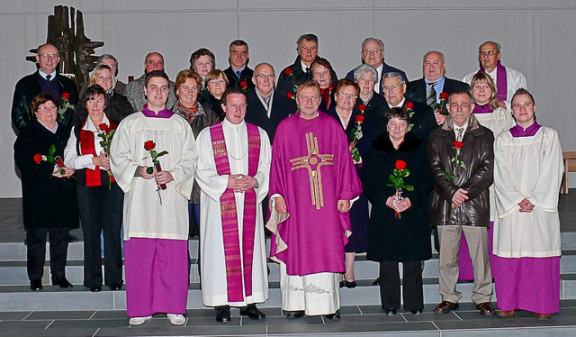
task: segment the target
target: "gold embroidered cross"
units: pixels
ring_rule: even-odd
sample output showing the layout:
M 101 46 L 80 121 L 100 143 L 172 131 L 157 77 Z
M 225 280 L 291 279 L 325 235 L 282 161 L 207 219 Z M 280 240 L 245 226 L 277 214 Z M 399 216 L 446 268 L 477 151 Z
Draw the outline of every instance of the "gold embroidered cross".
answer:
M 316 209 L 320 209 L 324 206 L 324 202 L 322 188 L 321 172 L 320 168 L 325 165 L 334 165 L 334 154 L 319 154 L 318 143 L 317 137 L 314 137 L 312 132 L 306 134 L 306 141 L 308 154 L 305 156 L 292 159 L 289 161 L 292 165 L 291 170 L 295 170 L 304 168 L 308 170 L 309 175 L 312 204 L 316 206 Z

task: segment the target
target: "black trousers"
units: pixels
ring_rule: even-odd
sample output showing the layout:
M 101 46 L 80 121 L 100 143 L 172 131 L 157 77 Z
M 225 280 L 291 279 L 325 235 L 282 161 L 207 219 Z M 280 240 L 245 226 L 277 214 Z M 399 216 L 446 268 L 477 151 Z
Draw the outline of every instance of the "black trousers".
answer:
M 403 301 L 405 310 L 422 310 L 424 306 L 423 297 L 423 292 L 422 273 L 423 269 L 422 261 L 402 261 L 403 267 L 403 275 L 402 279 L 403 289 Z M 382 309 L 399 309 L 401 304 L 400 299 L 400 290 L 399 261 L 380 261 L 380 290 Z
M 84 239 L 84 286 L 91 288 L 102 285 L 101 238 L 102 232 L 104 237 L 105 273 L 105 285 L 123 285 L 122 274 L 122 253 L 121 238 L 123 199 L 123 193 L 116 183 L 112 183 L 110 190 L 109 188 L 107 172 L 102 171 L 101 176 L 102 185 L 97 187 L 77 186 L 77 198 Z
M 50 228 L 45 227 L 41 228 L 30 228 L 26 230 L 26 239 L 25 243 L 27 247 L 27 269 L 29 280 L 40 280 L 43 275 L 43 270 L 46 257 L 46 249 L 47 235 L 49 236 L 50 250 L 50 268 L 52 276 L 58 278 L 65 277 L 65 271 L 67 256 L 67 252 L 69 240 L 69 232 L 70 228 L 66 227 L 52 227 Z

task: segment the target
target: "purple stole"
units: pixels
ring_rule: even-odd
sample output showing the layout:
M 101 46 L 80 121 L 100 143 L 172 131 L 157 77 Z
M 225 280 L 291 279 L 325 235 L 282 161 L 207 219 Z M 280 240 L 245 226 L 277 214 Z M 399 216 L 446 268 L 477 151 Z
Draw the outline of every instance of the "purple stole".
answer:
M 244 192 L 243 235 L 242 239 L 243 245 L 242 257 L 243 261 L 244 274 L 243 276 L 240 255 L 240 240 L 238 230 L 237 208 L 234 191 L 227 188 L 220 199 L 221 217 L 223 232 L 228 290 L 228 302 L 240 302 L 244 301 L 243 292 L 243 277 L 245 282 L 245 290 L 246 296 L 252 296 L 252 266 L 256 217 L 257 197 L 254 188 Z M 227 149 L 221 123 L 210 127 L 213 153 L 218 175 L 231 175 Z M 260 151 L 260 136 L 257 126 L 246 123 L 248 134 L 248 175 L 252 177 L 257 174 Z
M 505 101 L 507 98 L 507 77 L 506 68 L 498 62 L 496 69 L 497 69 L 497 77 L 496 81 L 498 100 L 501 101 Z M 484 68 L 480 68 L 479 72 L 485 72 Z
M 481 113 L 492 113 L 493 111 L 493 109 L 491 108 L 489 103 L 482 106 L 476 104 L 474 109 L 473 112 L 474 114 Z
M 511 132 L 512 136 L 516 138 L 519 137 L 529 137 L 534 136 L 541 127 L 537 122 L 535 122 L 524 130 L 521 126 L 517 125 L 513 127 L 509 130 Z

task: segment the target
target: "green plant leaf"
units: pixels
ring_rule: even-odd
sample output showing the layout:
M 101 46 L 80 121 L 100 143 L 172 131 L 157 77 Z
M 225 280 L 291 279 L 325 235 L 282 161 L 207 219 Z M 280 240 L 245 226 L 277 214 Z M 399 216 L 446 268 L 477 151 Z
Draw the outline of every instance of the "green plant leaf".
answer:
M 49 147 L 48 151 L 48 155 L 52 156 L 52 154 L 53 156 L 56 150 L 56 148 L 54 144 L 53 144 Z

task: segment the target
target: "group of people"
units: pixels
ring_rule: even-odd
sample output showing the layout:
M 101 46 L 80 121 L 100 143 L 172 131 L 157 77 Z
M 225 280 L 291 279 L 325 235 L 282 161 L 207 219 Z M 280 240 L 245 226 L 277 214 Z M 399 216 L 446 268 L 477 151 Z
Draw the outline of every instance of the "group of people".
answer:
M 179 71 L 173 83 L 164 71 L 164 59 L 158 51 L 146 55 L 143 75 L 127 84 L 117 81 L 118 61 L 110 54 L 101 55 L 88 83 L 83 84 L 79 96 L 73 82 L 58 73 L 59 51 L 50 43 L 38 47 L 38 71 L 17 82 L 11 116 L 18 135 L 14 148 L 16 164 L 21 172 L 30 288 L 40 291 L 47 235 L 50 241 L 52 283 L 61 287 L 72 286 L 65 276 L 69 231 L 81 222 L 84 240 L 84 287 L 101 292 L 103 283 L 113 291 L 123 288 L 122 257 L 124 253 L 127 311 L 131 325 L 144 324 L 154 313 L 166 313 L 172 325 L 184 324 L 190 270 L 189 233 L 199 233 L 198 261 L 204 305 L 214 307 L 217 322 L 231 321 L 231 307 L 240 308 L 240 315 L 257 320 L 267 317 L 256 305 L 268 299 L 267 257 L 280 264 L 282 307 L 289 319 L 318 315 L 331 319 L 340 318 L 340 287 L 355 288 L 354 253 L 367 252 L 367 258 L 378 262 L 382 310 L 393 316 L 401 307 L 417 315 L 424 310 L 422 264 L 432 256 L 431 231 L 439 258 L 439 285 L 442 301 L 433 311 L 444 314 L 456 309 L 462 294 L 455 289 L 458 279 L 474 280 L 473 300 L 482 315 L 493 315 L 492 283 L 495 279 L 500 317 L 510 317 L 517 310 L 528 310 L 543 319 L 558 311 L 560 239 L 557 205 L 563 157 L 556 131 L 536 123 L 534 98 L 527 90 L 524 75 L 500 64 L 500 45 L 489 40 L 478 47 L 480 68 L 460 81 L 445 77 L 445 55 L 432 50 L 423 57 L 423 78 L 409 82 L 404 71 L 384 63 L 384 43 L 371 37 L 362 41 L 362 63 L 339 80 L 329 61 L 318 55 L 318 37 L 306 33 L 297 39 L 297 59 L 277 76 L 273 66 L 265 62 L 248 69 L 249 51 L 247 42 L 238 39 L 229 44 L 229 68 L 217 70 L 213 52 L 202 47 L 190 55 L 190 69 Z M 265 228 L 271 235 L 270 253 L 266 253 Z M 403 263 L 402 283 L 397 267 Z

